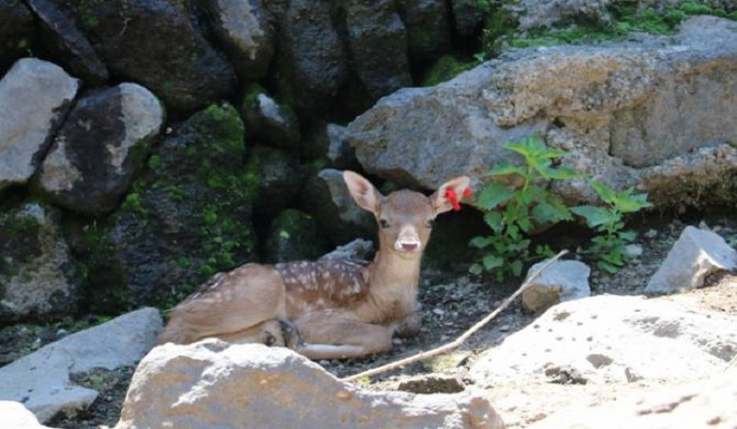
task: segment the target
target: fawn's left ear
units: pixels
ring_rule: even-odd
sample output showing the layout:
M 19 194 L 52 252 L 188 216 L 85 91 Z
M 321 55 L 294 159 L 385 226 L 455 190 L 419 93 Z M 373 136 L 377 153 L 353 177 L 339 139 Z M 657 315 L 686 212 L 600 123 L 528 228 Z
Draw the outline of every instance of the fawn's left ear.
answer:
M 378 213 L 380 203 L 383 198 L 382 194 L 366 179 L 362 176 L 351 171 L 346 170 L 343 174 L 344 180 L 348 188 L 350 193 L 357 204 L 364 209 L 376 214 Z
M 466 176 L 460 176 L 445 183 L 432 195 L 430 197 L 436 215 L 442 213 L 455 209 L 458 210 L 460 206 L 458 205 L 461 198 L 470 192 L 469 184 L 470 182 L 470 178 Z

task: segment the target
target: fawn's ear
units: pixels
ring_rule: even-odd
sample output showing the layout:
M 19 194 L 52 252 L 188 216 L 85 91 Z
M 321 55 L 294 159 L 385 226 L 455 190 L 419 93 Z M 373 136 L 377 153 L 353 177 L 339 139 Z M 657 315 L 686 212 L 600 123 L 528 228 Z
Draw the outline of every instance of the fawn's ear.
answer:
M 436 215 L 442 213 L 449 211 L 454 208 L 454 204 L 449 197 L 449 191 L 451 191 L 453 195 L 457 196 L 456 204 L 463 196 L 465 191 L 469 188 L 470 178 L 466 176 L 461 176 L 451 180 L 440 186 L 436 192 L 430 196 L 434 211 Z
M 343 174 L 343 177 L 352 196 L 356 203 L 361 207 L 375 214 L 378 214 L 380 202 L 383 198 L 382 194 L 366 179 L 360 175 L 351 171 L 346 170 Z

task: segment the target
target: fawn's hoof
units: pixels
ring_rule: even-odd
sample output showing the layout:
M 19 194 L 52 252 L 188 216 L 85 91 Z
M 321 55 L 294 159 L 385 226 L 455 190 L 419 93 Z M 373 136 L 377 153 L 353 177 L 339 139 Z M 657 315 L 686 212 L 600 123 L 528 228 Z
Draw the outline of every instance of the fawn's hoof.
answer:
M 293 350 L 300 346 L 304 344 L 300 334 L 296 326 L 290 322 L 286 320 L 279 320 L 281 327 L 282 331 L 282 335 L 286 347 Z

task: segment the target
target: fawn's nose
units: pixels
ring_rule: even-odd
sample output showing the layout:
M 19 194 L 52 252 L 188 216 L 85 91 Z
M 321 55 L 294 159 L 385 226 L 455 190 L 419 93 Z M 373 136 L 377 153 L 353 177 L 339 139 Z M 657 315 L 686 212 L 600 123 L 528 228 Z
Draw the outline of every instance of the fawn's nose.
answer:
M 414 227 L 410 226 L 406 226 L 401 230 L 399 235 L 394 245 L 395 249 L 399 251 L 406 252 L 416 252 L 421 249 L 422 245 L 419 235 Z

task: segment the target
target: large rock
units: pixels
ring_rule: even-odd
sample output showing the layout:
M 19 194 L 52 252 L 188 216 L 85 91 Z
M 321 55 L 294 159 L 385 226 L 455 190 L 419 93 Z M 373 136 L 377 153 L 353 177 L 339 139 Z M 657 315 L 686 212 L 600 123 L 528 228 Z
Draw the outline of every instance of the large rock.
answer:
M 348 126 L 348 137 L 366 171 L 388 179 L 433 189 L 446 179 L 464 173 L 479 178 L 493 165 L 505 160 L 516 161 L 512 153 L 500 145 L 541 133 L 549 145 L 572 152 L 563 162 L 616 188 L 637 185 L 650 193 L 650 200 L 659 205 L 690 204 L 705 198 L 734 201 L 736 193 L 732 192 L 733 183 L 724 179 L 737 171 L 737 150 L 728 143 L 737 141 L 737 123 L 731 119 L 737 115 L 737 74 L 737 22 L 703 15 L 686 20 L 679 34 L 671 39 L 644 37 L 644 42 L 623 42 L 591 47 L 575 46 L 522 50 L 484 64 L 436 87 L 403 89 L 385 98 Z M 582 180 L 554 189 L 568 200 L 592 200 L 594 196 Z
M 36 59 L 28 58 L 17 61 L 0 82 L 0 166 L 0 190 L 14 184 L 23 184 L 33 175 L 50 143 L 53 133 L 67 112 L 78 90 L 79 82 L 67 74 L 59 66 Z
M 645 290 L 646 293 L 669 293 L 687 290 L 703 286 L 706 276 L 721 271 L 731 271 L 737 269 L 737 251 L 728 245 L 722 237 L 711 231 L 698 229 L 692 226 L 687 226 L 669 252 L 666 258 L 650 280 Z
M 327 239 L 323 236 L 315 219 L 308 214 L 295 209 L 287 209 L 278 215 L 271 224 L 265 242 L 265 262 L 272 263 L 303 260 L 314 260 L 326 253 L 329 247 Z
M 292 109 L 287 105 L 278 104 L 261 86 L 256 84 L 248 87 L 241 108 L 248 139 L 256 141 L 294 152 L 298 152 L 301 138 L 299 119 Z
M 313 117 L 323 117 L 333 110 L 341 87 L 348 78 L 348 59 L 342 42 L 331 20 L 329 3 L 318 0 L 293 0 L 288 3 L 282 20 L 279 38 L 278 70 L 280 78 L 279 88 L 281 95 L 303 113 Z
M 28 0 L 28 4 L 38 18 L 40 25 L 40 49 L 47 51 L 49 56 L 62 65 L 75 76 L 94 86 L 100 85 L 106 82 L 109 77 L 107 69 L 87 39 L 79 30 L 74 19 L 68 11 L 57 6 L 53 0 Z
M 39 423 L 37 418 L 26 408 L 21 403 L 14 401 L 0 401 L 0 413 L 3 417 L 3 423 L 7 428 L 18 429 L 52 429 Z
M 168 109 L 179 111 L 191 111 L 233 93 L 236 85 L 235 73 L 232 66 L 206 40 L 198 30 L 186 2 L 171 0 L 115 0 L 100 2 L 78 2 L 70 3 L 63 0 L 53 0 L 69 5 L 81 28 L 112 73 L 120 79 L 139 83 L 152 91 L 163 100 Z
M 249 178 L 244 165 L 245 150 L 243 125 L 236 110 L 228 104 L 212 106 L 197 113 L 173 128 L 166 138 L 152 149 L 147 168 L 136 180 L 118 212 L 113 214 L 111 227 L 95 229 L 91 224 L 87 229 L 88 257 L 90 280 L 97 279 L 96 287 L 107 289 L 112 296 L 119 296 L 130 305 L 153 304 L 168 307 L 186 295 L 215 272 L 228 270 L 255 259 L 256 237 L 251 223 L 253 198 L 257 184 L 257 177 Z M 107 276 L 111 273 L 119 274 L 117 280 L 111 281 Z
M 34 25 L 32 13 L 30 11 L 22 0 L 5 0 L 0 2 L 0 75 L 4 72 L 9 65 L 22 56 L 27 55 L 27 51 L 31 48 L 34 40 Z
M 437 58 L 450 49 L 450 19 L 449 2 L 441 0 L 398 0 L 397 4 L 401 18 L 407 28 L 407 45 L 410 57 L 417 61 L 431 61 Z
M 353 68 L 359 76 L 361 81 L 371 95 L 376 99 L 389 94 L 403 87 L 410 86 L 412 82 L 407 51 L 407 40 L 405 27 L 400 18 L 394 2 L 385 0 L 368 3 L 360 0 L 352 0 L 344 3 L 348 44 L 351 56 Z
M 340 245 L 345 244 L 357 238 L 375 237 L 377 228 L 375 218 L 371 213 L 359 207 L 355 202 L 350 194 L 343 178 L 342 172 L 334 169 L 326 169 L 321 171 L 315 176 L 309 179 L 301 196 L 301 203 L 309 213 L 313 214 L 333 245 Z
M 281 150 L 263 146 L 254 146 L 248 155 L 247 168 L 248 172 L 254 182 L 254 211 L 267 214 L 275 214 L 291 205 L 299 194 L 303 181 L 303 171 L 298 159 Z
M 482 386 L 492 386 L 511 382 L 522 383 L 598 384 L 626 384 L 642 379 L 659 383 L 693 381 L 722 369 L 737 353 L 737 319 L 728 315 L 665 301 L 646 300 L 642 297 L 601 296 L 566 302 L 553 307 L 529 326 L 505 339 L 502 344 L 485 352 L 471 368 L 469 377 Z
M 551 429 L 566 428 L 589 429 L 615 429 L 692 428 L 729 429 L 737 427 L 737 409 L 734 405 L 737 400 L 737 366 L 725 372 L 721 372 L 706 380 L 678 386 L 672 386 L 629 395 L 599 406 L 581 405 L 562 410 L 537 423 L 528 426 L 529 429 Z
M 115 369 L 126 366 L 133 366 L 150 350 L 163 326 L 158 310 L 151 308 L 145 308 L 119 317 L 109 322 L 71 335 L 61 340 L 46 346 L 0 369 L 0 399 L 22 402 L 40 421 L 45 422 L 61 411 L 73 412 L 85 409 L 97 398 L 97 391 L 73 384 L 70 380 L 70 375 L 84 373 L 96 368 Z
M 355 386 L 339 381 L 316 364 L 285 348 L 268 348 L 262 345 L 231 345 L 211 339 L 186 346 L 167 344 L 156 348 L 141 362 L 130 386 L 117 429 L 148 427 L 197 427 L 206 426 L 250 428 L 271 427 L 277 428 L 336 427 L 342 426 L 358 428 L 392 427 L 411 428 L 502 428 L 503 424 L 487 400 L 472 391 L 455 394 L 423 395 L 395 392 L 367 392 Z
M 42 192 L 55 203 L 74 211 L 87 214 L 100 214 L 114 210 L 129 187 L 134 174 L 141 165 L 152 141 L 157 136 L 164 119 L 164 114 L 161 104 L 153 94 L 139 85 L 126 83 L 113 88 L 94 93 L 79 100 L 56 136 L 39 172 L 39 186 Z
M 75 313 L 79 298 L 80 276 L 70 258 L 68 247 L 64 239 L 60 222 L 62 215 L 52 208 L 33 202 L 5 212 L 0 212 L 0 293 L 0 323 L 33 317 L 45 319 L 58 317 Z
M 221 0 L 209 1 L 197 0 L 196 4 L 202 8 L 207 16 L 219 46 L 224 49 L 241 79 L 257 79 L 267 75 L 274 53 L 274 29 L 272 24 L 261 0 Z

